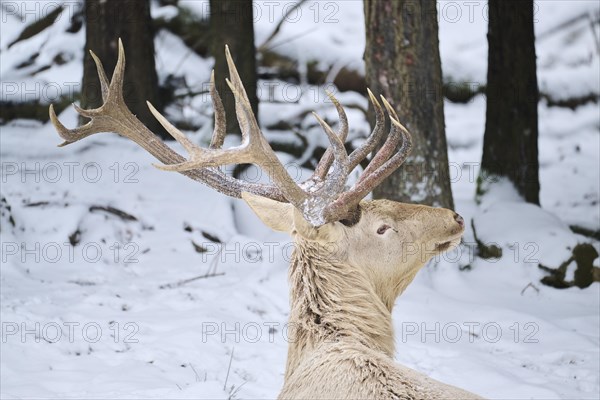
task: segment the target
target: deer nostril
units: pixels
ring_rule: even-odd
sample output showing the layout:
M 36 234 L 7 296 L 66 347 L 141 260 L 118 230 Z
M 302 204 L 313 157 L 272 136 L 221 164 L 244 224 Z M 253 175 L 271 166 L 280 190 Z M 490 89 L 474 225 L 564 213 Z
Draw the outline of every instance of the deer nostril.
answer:
M 462 227 L 464 226 L 464 221 L 463 217 L 456 213 L 454 213 L 454 218 L 457 223 Z

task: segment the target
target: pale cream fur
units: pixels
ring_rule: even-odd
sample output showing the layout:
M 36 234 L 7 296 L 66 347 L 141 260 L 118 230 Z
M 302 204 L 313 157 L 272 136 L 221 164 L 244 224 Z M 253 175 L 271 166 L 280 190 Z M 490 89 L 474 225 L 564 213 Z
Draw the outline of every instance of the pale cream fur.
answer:
M 455 387 L 444 384 L 394 362 L 394 336 L 391 319 L 391 311 L 395 301 L 413 279 L 420 268 L 434 256 L 457 245 L 465 228 L 457 223 L 454 212 L 446 209 L 405 204 L 384 200 L 360 202 L 361 216 L 359 222 L 350 227 L 336 221 L 316 228 L 307 223 L 291 205 L 244 193 L 242 197 L 262 220 L 273 229 L 290 233 L 294 239 L 295 249 L 289 272 L 291 311 L 289 322 L 290 339 L 284 384 L 279 399 L 475 399 L 480 397 Z M 386 225 L 390 227 L 383 234 L 377 231 Z

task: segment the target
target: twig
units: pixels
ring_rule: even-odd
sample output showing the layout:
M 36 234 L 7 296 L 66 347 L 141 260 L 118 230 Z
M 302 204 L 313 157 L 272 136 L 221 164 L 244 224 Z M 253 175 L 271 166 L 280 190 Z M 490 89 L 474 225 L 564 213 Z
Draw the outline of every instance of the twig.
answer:
M 234 399 L 235 397 L 241 389 L 248 381 L 244 381 L 244 382 L 233 390 L 234 389 L 232 386 L 232 391 L 230 392 L 229 399 Z
M 310 28 L 312 29 L 307 30 L 289 38 L 286 40 L 282 40 L 282 41 L 275 44 L 269 48 L 269 50 L 273 50 L 273 49 L 282 45 L 293 41 L 309 34 L 313 32 L 315 28 Z
M 523 296 L 525 291 L 530 287 L 534 289 L 538 294 L 540 290 L 534 285 L 531 282 L 523 288 L 520 294 Z
M 581 21 L 589 18 L 592 24 L 598 22 L 598 17 L 594 20 L 591 15 L 587 12 L 585 12 L 576 16 L 553 27 L 537 35 L 536 40 L 540 41 L 564 29 Z
M 594 26 L 599 23 L 600 23 L 600 19 L 598 18 L 594 19 L 594 18 L 591 13 L 591 12 L 587 14 L 589 19 L 590 27 L 592 36 L 593 36 L 597 51 L 598 55 L 600 55 L 600 39 L 596 34 L 596 32 Z
M 286 20 L 289 15 L 304 4 L 308 0 L 301 0 L 288 10 L 278 23 L 273 31 L 265 41 L 257 48 L 257 52 L 261 52 L 265 51 L 267 47 L 274 38 L 279 32 L 283 24 Z
M 178 281 L 174 283 L 165 284 L 159 286 L 159 289 L 170 289 L 183 286 L 184 285 L 197 280 L 226 275 L 225 274 L 225 272 L 219 273 L 210 273 L 210 271 L 202 275 L 191 278 Z
M 196 370 L 191 362 L 189 364 L 194 373 L 196 378 L 196 382 L 200 382 L 201 381 L 199 376 Z
M 219 259 L 223 249 L 223 246 L 221 246 L 216 254 L 209 267 L 206 273 L 202 275 L 191 278 L 178 281 L 174 283 L 166 284 L 159 286 L 159 289 L 169 289 L 182 286 L 186 284 L 197 280 L 225 275 L 225 272 L 217 273 L 217 269 L 219 261 Z
M 230 357 L 228 369 L 224 385 L 223 390 L 226 390 L 226 388 L 231 367 L 234 353 L 234 348 L 232 348 L 231 357 Z
M 217 253 L 213 259 L 209 268 L 208 272 L 210 272 L 212 269 L 212 274 L 216 274 L 217 268 L 219 264 L 219 260 L 223 249 L 223 245 L 221 245 Z
M 194 91 L 190 88 L 188 88 L 188 91 L 184 93 L 173 95 L 174 100 L 175 99 L 184 99 L 188 97 L 194 97 L 198 95 L 202 95 L 210 93 L 208 92 L 210 91 L 202 89 L 198 91 Z

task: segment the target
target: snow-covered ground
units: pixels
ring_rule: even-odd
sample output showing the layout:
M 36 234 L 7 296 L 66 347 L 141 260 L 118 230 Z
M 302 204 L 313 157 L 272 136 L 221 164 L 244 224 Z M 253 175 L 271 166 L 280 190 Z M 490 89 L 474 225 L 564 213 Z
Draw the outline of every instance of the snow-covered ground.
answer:
M 98 135 L 64 148 L 51 125 L 29 120 L 13 120 L 0 127 L 1 187 L 0 191 L 1 235 L 0 317 L 2 324 L 0 391 L 1 398 L 275 398 L 282 384 L 288 339 L 287 263 L 291 249 L 287 238 L 264 228 L 241 201 L 232 200 L 176 174 L 159 171 L 151 166 L 153 159 L 135 145 L 112 134 Z M 560 290 L 541 285 L 539 261 L 554 267 L 575 243 L 591 243 L 598 249 L 598 242 L 570 232 L 569 224 L 597 232 L 600 228 L 600 116 L 597 104 L 589 103 L 573 110 L 540 104 L 540 170 L 542 211 L 522 203 L 509 187 L 499 185 L 477 205 L 474 196 L 484 126 L 485 98 L 478 96 L 466 104 L 444 104 L 455 206 L 468 222 L 474 218 L 478 235 L 497 241 L 505 252 L 499 261 L 477 258 L 470 223 L 461 247 L 427 265 L 397 302 L 394 312 L 398 362 L 491 399 L 597 399 L 600 395 L 600 285 Z M 64 14 L 51 27 L 30 39 L 8 47 L 27 23 L 52 10 L 52 2 L 13 2 L 1 1 L 0 68 L 3 100 L 25 100 L 39 97 L 47 103 L 81 82 L 84 33 L 65 33 L 70 21 Z M 599 25 L 584 19 L 554 34 L 553 28 L 585 12 L 596 19 L 600 8 L 595 1 L 536 2 L 536 31 L 540 89 L 557 100 L 599 92 L 598 56 Z M 303 62 L 317 59 L 334 70 L 346 66 L 359 70 L 365 42 L 361 1 L 309 2 L 283 28 L 275 41 L 282 52 Z M 485 2 L 440 2 L 440 40 L 445 80 L 485 84 L 487 54 Z M 159 76 L 175 73 L 184 76 L 190 86 L 207 82 L 212 62 L 192 54 L 178 37 L 162 31 L 156 39 Z M 335 113 L 320 88 L 303 86 L 301 95 L 279 92 L 280 103 L 261 103 L 262 124 L 295 118 L 311 108 L 335 121 Z M 256 44 L 264 42 L 290 2 L 256 2 Z M 208 99 L 199 95 L 188 102 L 182 116 L 205 122 L 211 117 Z M 359 110 L 348 111 L 354 137 L 368 132 L 368 124 Z M 340 93 L 341 103 L 366 106 L 366 100 L 355 93 Z M 76 113 L 70 108 L 60 116 L 68 127 L 76 126 Z M 207 11 L 207 1 L 182 2 L 200 14 Z M 66 62 L 34 74 L 61 53 Z M 189 135 L 198 142 L 206 141 L 207 128 Z M 73 11 L 79 3 L 66 1 L 64 13 Z M 38 53 L 31 66 L 15 68 Z M 174 10 L 154 8 L 153 12 L 165 15 Z M 307 118 L 302 124 L 311 130 L 314 123 Z M 280 132 L 265 132 L 269 137 L 282 136 Z

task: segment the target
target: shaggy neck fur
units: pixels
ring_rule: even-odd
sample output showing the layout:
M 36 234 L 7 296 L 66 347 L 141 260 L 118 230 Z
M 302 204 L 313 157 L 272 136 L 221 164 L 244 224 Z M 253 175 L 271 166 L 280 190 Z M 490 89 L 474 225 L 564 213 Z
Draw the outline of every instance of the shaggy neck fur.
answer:
M 344 263 L 333 261 L 325 256 L 329 253 L 318 243 L 298 238 L 290 269 L 291 310 L 290 321 L 290 339 L 286 371 L 286 379 L 290 376 L 303 358 L 310 357 L 311 353 L 321 342 L 333 342 L 360 343 L 372 349 L 392 357 L 394 353 L 394 338 L 390 312 L 378 296 L 361 268 Z

